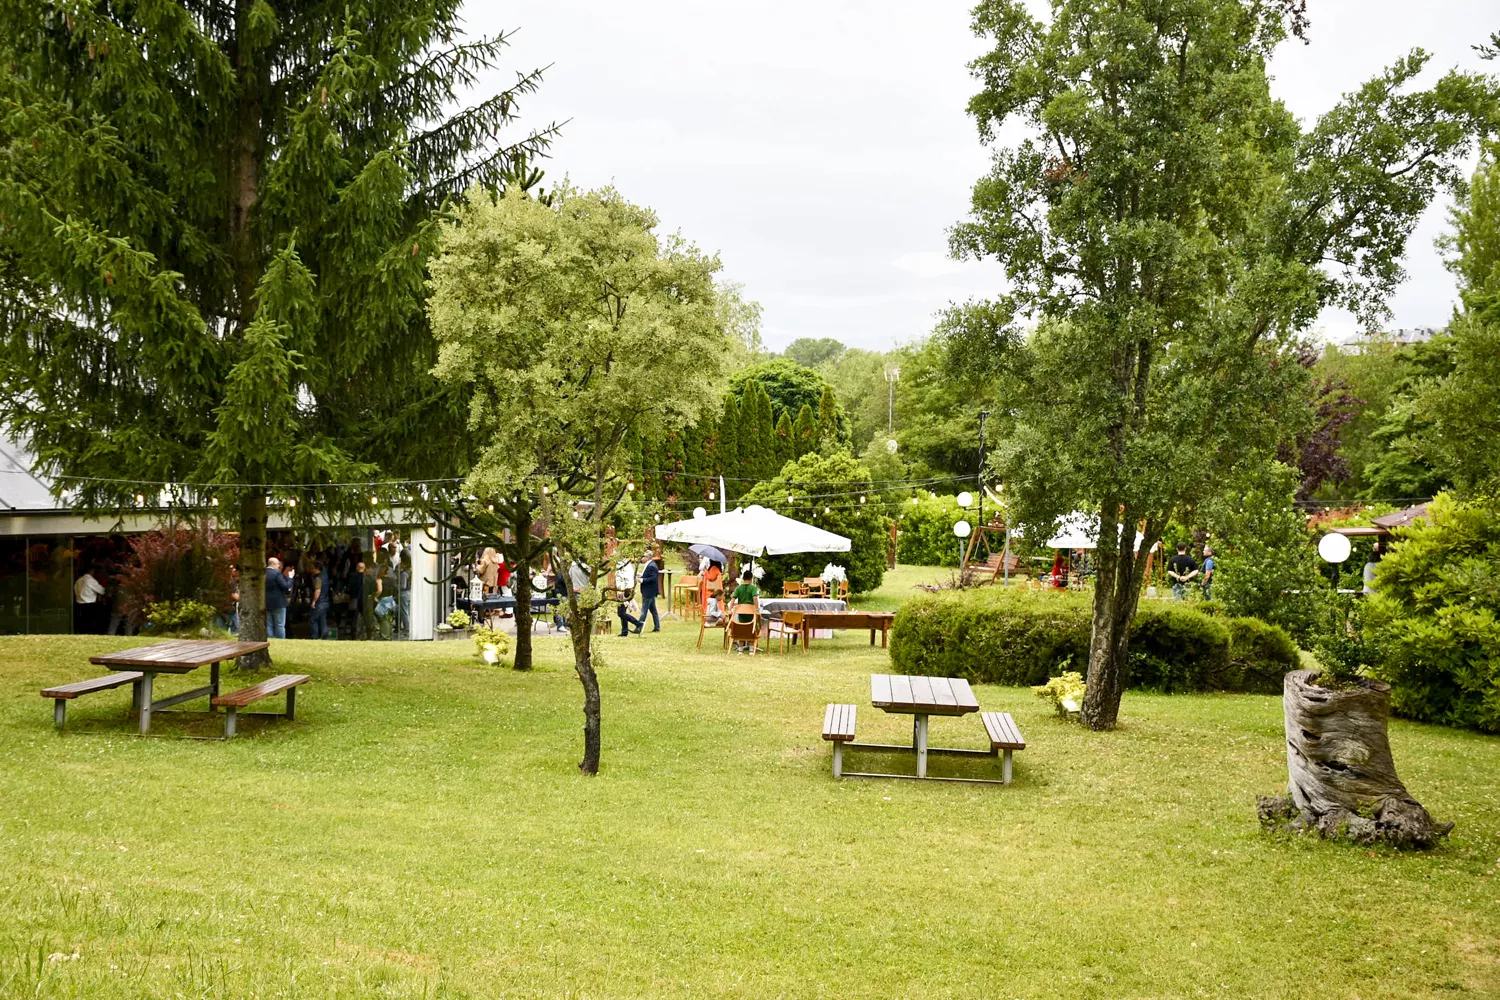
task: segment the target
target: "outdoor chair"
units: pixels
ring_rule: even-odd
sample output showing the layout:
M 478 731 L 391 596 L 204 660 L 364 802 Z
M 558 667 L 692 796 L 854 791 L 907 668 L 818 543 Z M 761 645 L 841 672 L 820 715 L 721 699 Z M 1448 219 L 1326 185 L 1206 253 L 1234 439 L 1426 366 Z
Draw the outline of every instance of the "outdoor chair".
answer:
M 753 604 L 740 604 L 735 606 L 725 618 L 725 635 L 723 641 L 724 649 L 728 651 L 731 643 L 750 643 L 753 649 L 759 649 L 762 641 L 761 619 L 757 606 Z M 741 622 L 736 620 L 742 615 L 750 615 L 750 622 Z
M 699 602 L 700 578 L 696 575 L 687 575 L 675 582 L 672 591 L 672 607 L 685 620 L 701 616 L 701 606 Z
M 849 584 L 847 580 L 839 581 L 837 593 L 838 598 L 847 601 L 850 592 L 849 588 Z
M 801 641 L 801 632 L 804 612 L 796 611 L 788 611 L 782 613 L 779 619 L 775 618 L 770 619 L 767 634 L 768 649 L 770 639 L 779 637 L 782 653 L 786 653 L 788 640 L 795 647 Z
M 827 590 L 824 582 L 821 578 L 814 577 L 810 578 L 804 578 L 803 582 L 806 596 L 813 598 L 823 598 L 827 596 Z
M 795 581 L 784 581 L 782 585 L 783 593 L 783 597 L 788 598 L 792 598 L 804 596 L 805 592 L 805 584 Z
M 725 629 L 729 617 L 721 613 L 716 621 L 710 621 L 708 614 L 704 612 L 700 618 L 700 631 L 697 644 L 701 649 L 704 633 L 708 630 Z M 722 587 L 717 584 L 709 584 L 709 596 L 713 597 L 715 593 L 722 594 Z M 723 610 L 721 601 L 721 611 Z

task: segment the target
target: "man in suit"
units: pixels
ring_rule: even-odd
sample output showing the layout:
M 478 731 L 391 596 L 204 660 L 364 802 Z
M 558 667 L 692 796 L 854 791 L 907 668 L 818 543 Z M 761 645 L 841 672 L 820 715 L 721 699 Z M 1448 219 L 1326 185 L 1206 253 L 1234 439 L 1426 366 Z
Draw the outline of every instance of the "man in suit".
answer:
M 646 555 L 639 581 L 641 598 L 641 608 L 637 633 L 643 628 L 648 612 L 653 622 L 653 632 L 660 632 L 660 620 L 656 605 L 656 600 L 660 591 L 660 570 L 650 551 Z
M 292 588 L 292 581 L 295 571 L 289 567 L 284 573 L 280 560 L 273 557 L 269 559 L 265 575 L 264 600 L 267 638 L 286 638 L 285 626 L 288 601 Z

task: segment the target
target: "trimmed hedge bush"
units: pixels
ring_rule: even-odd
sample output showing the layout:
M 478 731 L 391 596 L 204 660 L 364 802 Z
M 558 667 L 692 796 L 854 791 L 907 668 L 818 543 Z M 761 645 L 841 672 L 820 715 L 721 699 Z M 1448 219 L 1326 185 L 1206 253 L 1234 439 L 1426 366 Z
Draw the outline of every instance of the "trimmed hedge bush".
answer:
M 1074 596 L 990 589 L 917 597 L 905 603 L 895 618 L 890 649 L 893 666 L 902 673 L 965 677 L 977 682 L 1021 686 L 1039 685 L 1069 669 L 1086 673 L 1090 632 L 1090 608 L 1086 599 Z M 1126 685 L 1170 692 L 1215 690 L 1280 694 L 1284 673 L 1301 665 L 1298 650 L 1284 630 L 1254 619 L 1213 617 L 1183 605 L 1143 601 L 1132 628 Z

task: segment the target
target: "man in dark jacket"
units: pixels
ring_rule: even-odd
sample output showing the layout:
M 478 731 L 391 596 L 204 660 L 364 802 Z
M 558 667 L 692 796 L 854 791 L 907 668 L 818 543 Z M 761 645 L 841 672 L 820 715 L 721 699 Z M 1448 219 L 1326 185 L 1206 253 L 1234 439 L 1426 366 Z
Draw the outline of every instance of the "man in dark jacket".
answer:
M 648 550 L 646 555 L 639 581 L 641 598 L 641 610 L 636 631 L 638 632 L 643 628 L 648 612 L 653 622 L 653 632 L 660 632 L 660 620 L 656 605 L 656 600 L 660 591 L 660 569 Z
M 268 561 L 265 577 L 265 590 L 264 601 L 267 638 L 286 638 L 285 626 L 288 601 L 292 588 L 292 581 L 295 571 L 290 568 L 283 572 L 280 560 L 272 556 Z
M 331 609 L 332 597 L 328 573 L 325 566 L 317 562 L 314 567 L 316 573 L 310 621 L 310 639 L 326 639 L 329 633 L 328 618 Z

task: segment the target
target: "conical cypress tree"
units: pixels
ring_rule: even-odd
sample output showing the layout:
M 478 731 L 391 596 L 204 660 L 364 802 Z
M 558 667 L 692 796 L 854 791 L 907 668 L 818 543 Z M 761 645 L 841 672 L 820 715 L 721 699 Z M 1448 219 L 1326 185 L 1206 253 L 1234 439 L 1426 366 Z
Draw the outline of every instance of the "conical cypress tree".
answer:
M 823 391 L 820 401 L 817 419 L 817 439 L 816 450 L 823 454 L 831 454 L 839 450 L 843 444 L 840 432 L 836 396 L 831 386 L 826 386 Z
M 788 413 L 783 410 L 775 428 L 776 476 L 788 461 L 794 461 L 797 456 L 794 441 L 794 433 L 792 421 Z
M 733 480 L 742 478 L 741 427 L 742 416 L 734 393 L 726 395 L 715 444 L 715 463 L 718 473 L 725 477 L 729 498 L 737 494 Z
M 436 354 L 423 309 L 426 265 L 444 201 L 475 184 L 491 188 L 535 181 L 523 159 L 542 151 L 547 135 L 501 139 L 518 101 L 540 81 L 537 72 L 449 118 L 460 97 L 496 64 L 505 39 L 466 39 L 454 0 L 341 0 L 330 2 L 157 0 L 141 3 L 0 3 L 0 281 L 0 424 L 30 443 L 45 471 L 60 477 L 105 477 L 117 483 L 82 480 L 77 502 L 110 507 L 148 483 L 299 484 L 371 480 L 402 464 L 462 466 L 467 455 L 432 455 L 431 435 L 462 440 L 464 412 L 430 375 Z M 223 497 L 222 516 L 239 529 L 241 578 L 254 581 L 264 570 L 267 491 L 256 486 L 197 491 Z M 241 588 L 242 639 L 264 637 L 261 587 Z M 304 516 L 356 501 L 351 490 L 302 490 Z
M 793 426 L 793 438 L 795 457 L 800 459 L 803 455 L 816 450 L 817 444 L 817 428 L 813 410 L 810 404 L 804 404 L 799 411 Z
M 758 384 L 752 382 L 747 386 L 742 403 L 741 421 L 744 432 L 740 442 L 742 467 L 746 479 L 762 480 L 771 477 L 775 458 L 774 425 L 772 419 L 770 398 Z

